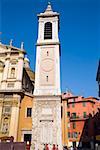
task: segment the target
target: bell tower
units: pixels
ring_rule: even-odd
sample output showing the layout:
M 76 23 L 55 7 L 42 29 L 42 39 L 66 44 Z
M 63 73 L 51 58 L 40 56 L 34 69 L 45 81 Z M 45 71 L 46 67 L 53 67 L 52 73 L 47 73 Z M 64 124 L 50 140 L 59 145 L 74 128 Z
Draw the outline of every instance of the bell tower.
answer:
M 39 29 L 37 43 L 37 48 L 36 65 L 36 69 L 35 90 L 34 95 L 60 95 L 60 58 L 60 50 L 59 46 L 60 46 L 58 35 L 59 27 L 59 15 L 57 12 L 53 12 L 51 7 L 50 3 L 49 3 L 45 12 L 38 15 L 39 22 L 38 31 Z
M 37 147 L 41 150 L 43 145 L 47 143 L 47 144 L 51 145 L 55 144 L 58 145 L 59 149 L 62 150 L 61 131 L 61 100 L 60 79 L 60 44 L 58 35 L 59 29 L 59 13 L 53 11 L 49 2 L 47 8 L 44 13 L 42 13 L 38 14 L 38 20 L 39 24 L 38 25 L 38 36 L 37 43 L 36 48 L 37 46 L 36 57 L 36 62 L 35 79 L 34 100 L 33 113 L 33 117 L 32 138 L 32 146 L 37 145 Z

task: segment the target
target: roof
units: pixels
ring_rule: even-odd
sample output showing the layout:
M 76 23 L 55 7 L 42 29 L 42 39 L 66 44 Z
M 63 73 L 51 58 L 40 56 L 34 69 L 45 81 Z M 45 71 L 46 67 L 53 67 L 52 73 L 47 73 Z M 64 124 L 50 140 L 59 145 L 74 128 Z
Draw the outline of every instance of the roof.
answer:
M 34 72 L 29 68 L 25 68 L 26 71 L 30 79 L 30 80 L 34 82 L 35 78 L 35 72 Z
M 21 52 L 25 53 L 27 52 L 23 49 L 15 47 L 11 45 L 0 44 L 0 47 L 7 49 L 5 50 L 11 49 L 13 53 L 14 52 Z
M 83 99 L 89 100 L 87 99 L 91 100 L 89 99 L 94 100 L 99 100 L 99 98 L 91 96 L 88 97 Z
M 49 1 L 46 9 L 44 13 L 41 13 L 36 16 L 40 17 L 44 17 L 49 16 L 51 17 L 52 16 L 59 16 L 59 13 L 53 11 L 51 5 L 51 3 Z
M 99 59 L 99 63 L 97 72 L 96 81 L 100 81 L 100 61 Z
M 64 94 L 66 95 L 62 95 L 62 100 L 64 101 L 68 101 L 70 103 L 77 103 L 85 101 L 88 102 L 93 102 L 94 103 L 99 101 L 99 98 L 94 97 L 90 96 L 86 98 L 85 98 L 82 96 L 76 96 L 72 95 L 68 96 L 68 94 Z M 75 99 L 75 101 L 72 100 Z

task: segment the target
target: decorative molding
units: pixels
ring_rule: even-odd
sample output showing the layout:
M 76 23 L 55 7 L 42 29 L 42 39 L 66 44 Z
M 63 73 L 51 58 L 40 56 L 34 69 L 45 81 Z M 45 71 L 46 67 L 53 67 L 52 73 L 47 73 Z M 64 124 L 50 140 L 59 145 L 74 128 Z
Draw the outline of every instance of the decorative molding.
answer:
M 12 101 L 10 100 L 5 101 L 4 99 L 3 104 L 3 106 L 8 105 L 12 106 L 10 105 L 12 105 Z
M 37 42 L 36 46 L 40 46 L 51 45 L 60 45 L 60 42 L 55 42 L 49 41 L 51 42 Z
M 48 126 L 48 131 L 49 132 L 51 137 L 50 141 L 52 141 L 51 144 L 56 143 L 54 144 L 58 144 L 60 142 L 59 138 L 61 137 L 57 137 L 57 135 L 61 135 L 61 117 L 60 119 L 61 115 L 61 110 L 60 112 L 61 105 L 60 101 L 56 100 L 57 97 L 55 97 L 55 101 L 54 99 L 53 102 L 51 97 L 51 101 L 44 101 L 46 100 L 42 101 L 39 101 L 35 99 L 34 98 L 33 114 L 32 118 L 34 118 L 32 129 L 34 132 L 32 136 L 33 136 L 33 142 L 36 141 L 37 141 L 38 144 L 43 144 L 43 140 L 41 143 L 40 133 L 41 135 L 42 126 Z M 52 133 L 50 133 L 49 127 L 48 125 L 50 124 L 50 128 L 52 125 Z M 45 113 L 46 111 L 45 115 L 42 113 L 44 109 Z M 47 109 L 50 110 L 48 114 L 47 112 Z M 33 146 L 34 148 L 34 144 L 35 144 L 34 142 Z M 49 98 L 47 97 L 46 97 L 47 99 Z M 46 140 L 45 137 L 44 140 Z M 38 132 L 39 131 L 41 132 Z M 44 142 L 45 144 L 45 141 Z
M 8 60 L 10 60 L 10 56 L 5 58 L 6 62 Z
M 4 106 L 3 105 L 3 100 L 0 99 L 0 107 Z
M 4 99 L 0 99 L 0 106 L 4 106 L 8 105 L 9 106 L 10 105 L 12 107 L 19 107 L 20 103 L 20 102 L 19 98 L 2 98 Z
M 18 107 L 19 105 L 19 101 L 17 100 L 13 100 L 12 105 L 12 107 Z

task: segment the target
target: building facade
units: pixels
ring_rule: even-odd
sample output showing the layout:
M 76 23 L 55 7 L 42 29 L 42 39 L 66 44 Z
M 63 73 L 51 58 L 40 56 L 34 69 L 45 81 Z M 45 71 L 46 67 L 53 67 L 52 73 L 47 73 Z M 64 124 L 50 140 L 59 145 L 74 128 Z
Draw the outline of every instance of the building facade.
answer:
M 54 144 L 58 145 L 59 149 L 62 150 L 61 129 L 61 101 L 60 80 L 60 44 L 58 35 L 59 27 L 59 15 L 58 13 L 53 11 L 49 2 L 47 8 L 44 13 L 40 13 L 38 16 L 39 27 L 38 28 L 38 33 L 36 57 L 36 62 L 35 81 L 34 98 L 33 113 L 33 117 L 32 115 L 33 120 L 32 125 L 33 123 L 32 130 L 32 149 L 34 149 L 36 145 L 39 149 L 43 149 L 45 143 L 49 144 L 49 147 L 53 145 Z
M 16 141 L 21 142 L 23 142 L 24 141 L 29 144 L 31 144 L 32 134 L 32 113 L 33 99 L 33 95 L 28 93 L 27 92 L 22 100 L 20 107 L 19 121 L 18 128 L 18 140 Z
M 89 136 L 93 130 L 91 124 L 87 123 L 90 117 L 90 116 L 94 116 L 98 111 L 98 108 L 100 108 L 100 103 L 97 98 L 91 97 L 85 98 L 81 96 L 75 96 L 72 94 L 68 92 L 69 93 L 64 93 L 62 96 L 63 114 L 63 124 L 62 128 L 63 132 L 63 144 L 68 146 L 68 147 L 72 146 L 83 147 L 85 146 L 90 148 L 91 146 L 92 136 Z M 83 135 L 84 129 L 86 126 L 86 124 L 90 125 L 89 126 L 89 128 L 85 128 L 88 130 L 85 132 L 89 133 L 84 137 Z
M 14 137 L 14 141 L 18 141 L 20 138 L 20 136 L 18 130 L 22 130 L 20 126 L 22 120 L 20 120 L 20 117 L 22 117 L 22 113 L 21 112 L 24 106 L 23 107 L 23 102 L 27 95 L 27 103 L 28 103 L 30 95 L 29 97 L 28 94 L 32 95 L 34 88 L 34 80 L 32 76 L 32 74 L 34 74 L 31 70 L 29 66 L 29 62 L 28 58 L 24 58 L 26 53 L 23 47 L 23 43 L 21 44 L 21 48 L 17 48 L 12 45 L 12 41 L 11 40 L 10 45 L 5 45 L 1 43 L 0 44 L 0 138 L 13 136 Z M 31 96 L 32 98 L 33 100 L 33 96 Z

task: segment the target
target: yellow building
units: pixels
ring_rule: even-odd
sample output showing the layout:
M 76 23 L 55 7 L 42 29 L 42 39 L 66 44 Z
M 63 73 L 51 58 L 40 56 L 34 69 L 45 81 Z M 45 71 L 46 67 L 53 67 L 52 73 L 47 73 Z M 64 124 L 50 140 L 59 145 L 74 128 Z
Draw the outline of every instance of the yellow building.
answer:
M 27 141 L 31 143 L 32 129 L 32 111 L 33 101 L 34 103 L 33 98 L 33 91 L 31 91 L 31 89 L 34 90 L 34 84 L 35 75 L 33 71 L 28 67 L 28 64 L 25 69 L 26 74 L 26 76 L 24 72 L 25 77 L 23 77 L 24 82 L 26 82 L 26 83 L 23 84 L 27 85 L 27 83 L 28 83 L 29 87 L 28 86 L 26 91 L 25 89 L 24 95 L 20 104 L 19 120 L 18 128 L 18 132 L 17 141 L 24 141 L 28 142 Z M 33 85 L 33 89 L 31 88 L 30 87 Z M 30 85 L 31 83 L 32 85 Z M 27 62 L 27 59 L 26 60 Z M 29 77 L 29 80 L 28 79 Z M 28 82 L 29 81 L 29 84 Z
M 12 41 L 11 40 L 10 45 L 5 45 L 1 43 L 0 44 L 0 137 L 5 137 L 5 136 L 9 137 L 12 136 L 14 137 L 14 141 L 21 140 L 25 140 L 23 139 L 22 138 L 22 134 L 24 134 L 23 130 L 27 130 L 26 129 L 31 131 L 31 126 L 32 124 L 31 117 L 29 118 L 30 117 L 27 118 L 27 113 L 32 113 L 26 111 L 30 111 L 32 110 L 27 108 L 32 108 L 33 97 L 34 83 L 34 74 L 30 68 L 28 59 L 25 55 L 26 53 L 23 46 L 23 42 L 21 45 L 21 48 L 17 48 L 12 45 Z M 30 125 L 27 124 L 29 123 L 24 122 L 26 118 L 28 119 Z M 21 126 L 22 123 L 25 126 Z M 22 115 L 26 113 L 26 117 L 25 115 Z
M 62 142 L 63 146 L 67 146 L 68 144 L 68 123 L 67 110 L 67 102 L 66 97 L 65 99 L 63 94 L 62 97 Z
M 19 143 L 21 141 L 27 141 L 31 142 L 31 138 L 32 124 L 32 111 L 33 99 L 33 95 L 28 93 L 27 92 L 24 96 L 24 98 L 22 100 L 20 107 L 19 123 L 18 130 L 18 139 Z

